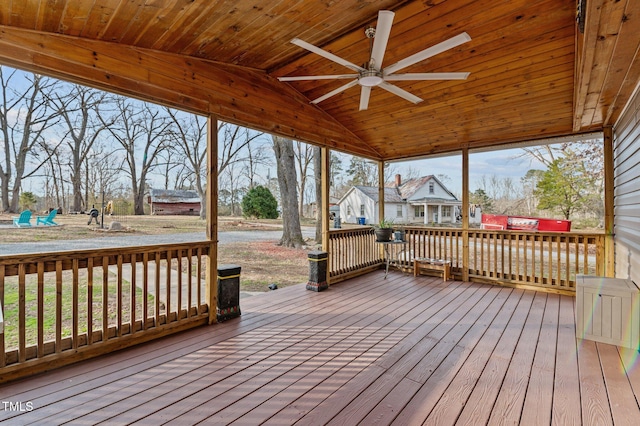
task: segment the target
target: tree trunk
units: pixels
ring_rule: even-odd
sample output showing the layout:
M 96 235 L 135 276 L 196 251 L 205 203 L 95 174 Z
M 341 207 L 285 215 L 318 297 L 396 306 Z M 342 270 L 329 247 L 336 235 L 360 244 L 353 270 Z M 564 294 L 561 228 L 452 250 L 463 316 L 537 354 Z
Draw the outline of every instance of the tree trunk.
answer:
M 274 149 L 276 159 L 278 180 L 281 198 L 281 202 L 283 225 L 283 234 L 279 244 L 283 246 L 292 247 L 302 247 L 304 243 L 301 231 L 298 210 L 295 158 L 292 140 L 279 137 L 273 135 Z
M 314 164 L 315 190 L 316 194 L 316 222 L 315 239 L 317 243 L 322 243 L 322 224 L 324 213 L 324 209 L 322 189 L 322 165 L 321 150 L 318 146 L 313 148 Z

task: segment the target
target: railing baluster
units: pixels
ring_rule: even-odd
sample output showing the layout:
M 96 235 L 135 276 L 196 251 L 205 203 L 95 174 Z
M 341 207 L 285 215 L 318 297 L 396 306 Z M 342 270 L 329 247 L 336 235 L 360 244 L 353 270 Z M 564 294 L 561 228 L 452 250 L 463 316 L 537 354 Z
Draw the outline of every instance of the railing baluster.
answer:
M 137 290 L 137 255 L 132 253 L 130 260 L 131 275 L 130 286 L 130 319 L 129 317 L 130 325 L 130 334 L 133 335 L 136 333 L 137 313 L 137 296 L 136 298 Z
M 77 258 L 74 258 L 72 262 L 72 348 L 77 349 L 79 345 L 78 339 L 79 333 L 79 262 Z
M 123 271 L 123 260 L 122 255 L 118 255 L 117 258 L 116 296 L 117 299 L 116 304 L 117 308 L 116 317 L 116 335 L 120 338 L 122 335 L 122 323 L 123 319 L 122 316 L 124 304 L 123 301 L 122 277 Z
M 62 299 L 63 295 L 62 290 L 62 261 L 58 260 L 56 263 L 56 325 L 55 348 L 55 352 L 59 354 L 62 350 Z
M 44 262 L 38 262 L 37 265 L 37 356 L 41 358 L 44 356 Z
M 94 259 L 90 256 L 87 261 L 87 342 L 90 346 L 93 342 L 93 287 L 94 265 Z
M 166 323 L 171 322 L 170 318 L 171 318 L 171 287 L 172 278 L 171 280 L 172 270 L 171 266 L 172 260 L 172 255 L 171 250 L 168 250 L 166 256 L 166 283 L 165 281 L 166 289 L 166 301 L 165 305 L 166 309 L 165 311 L 166 319 Z
M 149 314 L 149 303 L 148 299 L 149 275 L 148 271 L 149 265 L 149 253 L 145 252 L 143 255 L 143 263 L 142 267 L 143 275 L 143 300 L 142 305 L 143 309 L 142 316 L 142 330 L 146 330 Z
M 23 262 L 18 265 L 18 302 L 19 306 L 18 313 L 19 317 L 18 318 L 19 328 L 18 332 L 19 346 L 19 362 L 23 362 L 26 361 L 26 316 L 25 293 L 26 266 Z
M 107 256 L 103 256 L 102 259 L 102 340 L 103 342 L 108 340 L 108 332 L 109 328 L 108 319 L 108 307 L 109 303 L 108 296 L 109 270 L 109 260 Z
M 192 266 L 193 258 L 193 253 L 191 248 L 187 248 L 187 255 L 188 260 L 187 273 L 188 274 L 187 283 L 188 287 L 187 294 L 188 299 L 187 304 L 187 317 L 191 317 L 191 308 L 193 305 L 193 293 L 192 289 L 193 285 L 193 280 L 192 276 L 193 272 L 193 264 Z
M 197 291 L 197 313 L 200 314 L 202 313 L 201 307 L 202 305 L 201 276 L 202 278 L 202 248 L 198 248 L 197 253 L 197 275 L 196 279 Z M 210 309 L 215 309 L 215 307 L 210 307 Z
M 182 276 L 182 250 L 177 250 L 177 301 L 176 299 L 177 307 L 177 315 L 176 319 L 178 322 L 181 318 L 182 306 L 182 293 L 183 289 Z
M 161 269 L 160 260 L 160 253 L 156 251 L 155 256 L 155 285 L 154 298 L 155 302 L 154 313 L 155 322 L 154 323 L 154 327 L 158 327 L 160 323 L 159 321 L 160 317 L 160 267 Z

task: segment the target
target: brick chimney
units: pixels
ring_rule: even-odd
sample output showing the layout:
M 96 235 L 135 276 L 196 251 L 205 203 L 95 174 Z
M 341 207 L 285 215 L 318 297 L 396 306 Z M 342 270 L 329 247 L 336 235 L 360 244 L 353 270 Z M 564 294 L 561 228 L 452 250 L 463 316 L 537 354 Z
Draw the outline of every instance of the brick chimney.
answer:
M 400 174 L 396 174 L 395 177 L 395 186 L 397 187 L 401 186 L 402 181 L 401 180 L 401 176 Z

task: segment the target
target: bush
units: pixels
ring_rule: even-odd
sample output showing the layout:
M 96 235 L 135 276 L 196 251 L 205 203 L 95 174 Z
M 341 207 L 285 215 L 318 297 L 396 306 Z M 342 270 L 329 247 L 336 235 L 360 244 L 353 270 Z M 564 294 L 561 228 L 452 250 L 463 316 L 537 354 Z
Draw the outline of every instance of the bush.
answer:
M 33 206 L 37 203 L 37 198 L 32 192 L 28 192 L 26 191 L 20 194 L 19 202 L 22 207 L 23 210 L 31 210 Z
M 260 219 L 274 219 L 278 217 L 277 206 L 277 201 L 270 191 L 265 186 L 256 186 L 248 191 L 242 201 L 243 217 L 252 217 Z

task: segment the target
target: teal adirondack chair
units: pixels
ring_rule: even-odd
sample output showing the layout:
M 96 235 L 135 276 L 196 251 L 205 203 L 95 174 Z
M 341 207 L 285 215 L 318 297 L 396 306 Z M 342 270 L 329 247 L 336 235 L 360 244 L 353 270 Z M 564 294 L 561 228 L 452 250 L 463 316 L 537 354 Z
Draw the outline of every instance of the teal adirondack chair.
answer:
M 59 225 L 57 223 L 53 221 L 57 213 L 57 209 L 53 209 L 47 216 L 37 216 L 36 225 L 40 225 L 41 224 L 47 226 L 55 226 Z
M 31 211 L 27 210 L 26 210 L 22 212 L 21 213 L 19 217 L 12 217 L 13 221 L 13 224 L 18 227 L 30 227 L 32 226 L 30 222 L 31 218 Z

